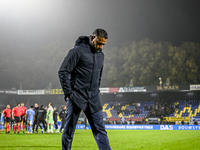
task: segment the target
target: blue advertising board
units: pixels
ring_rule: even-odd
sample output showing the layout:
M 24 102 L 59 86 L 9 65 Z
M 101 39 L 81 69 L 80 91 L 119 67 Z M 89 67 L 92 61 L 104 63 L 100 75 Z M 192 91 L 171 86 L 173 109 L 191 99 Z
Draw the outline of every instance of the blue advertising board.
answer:
M 121 130 L 200 130 L 200 125 L 111 125 L 106 124 L 105 126 L 108 131 L 108 129 Z M 78 124 L 76 127 L 76 129 L 84 129 L 85 125 L 81 124 Z M 90 126 L 89 129 L 91 129 Z

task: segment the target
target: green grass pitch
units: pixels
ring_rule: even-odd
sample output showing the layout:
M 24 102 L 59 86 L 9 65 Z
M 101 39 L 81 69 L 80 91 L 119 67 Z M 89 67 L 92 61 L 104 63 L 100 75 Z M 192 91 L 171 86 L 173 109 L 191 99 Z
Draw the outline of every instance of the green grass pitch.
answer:
M 110 143 L 112 150 L 200 150 L 200 131 L 194 130 L 187 131 L 173 130 L 168 131 L 152 130 L 107 130 Z M 0 150 L 61 150 L 61 138 L 62 134 L 58 133 L 50 134 L 40 134 L 42 133 L 34 134 L 22 134 L 24 133 L 17 134 L 13 134 L 13 132 L 7 134 L 4 132 L 0 131 Z M 81 130 L 79 129 L 75 131 L 74 138 L 72 145 L 72 150 L 98 150 L 97 146 L 92 134 L 92 130 Z

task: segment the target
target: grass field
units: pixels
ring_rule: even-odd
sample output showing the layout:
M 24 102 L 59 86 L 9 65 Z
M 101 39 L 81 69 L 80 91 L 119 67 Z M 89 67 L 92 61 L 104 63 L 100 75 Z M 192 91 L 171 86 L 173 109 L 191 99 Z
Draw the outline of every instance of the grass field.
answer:
M 112 150 L 200 150 L 200 131 L 194 130 L 187 131 L 173 130 L 168 131 L 152 130 L 107 130 L 110 143 Z M 61 133 L 47 134 L 40 134 L 42 133 L 34 134 L 23 134 L 21 133 L 16 135 L 12 132 L 9 134 L 5 134 L 5 132 L 0 131 L 0 150 L 61 150 Z M 72 150 L 98 150 L 97 146 L 92 134 L 91 130 L 76 130 L 72 146 Z

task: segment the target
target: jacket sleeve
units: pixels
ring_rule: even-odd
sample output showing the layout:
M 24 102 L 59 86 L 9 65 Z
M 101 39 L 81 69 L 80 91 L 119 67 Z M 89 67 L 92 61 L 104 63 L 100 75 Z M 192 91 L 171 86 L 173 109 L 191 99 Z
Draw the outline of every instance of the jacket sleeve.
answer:
M 71 86 L 70 83 L 70 77 L 71 73 L 77 64 L 79 60 L 80 55 L 78 51 L 79 50 L 78 47 L 74 47 L 76 48 L 71 49 L 65 58 L 58 72 L 58 74 L 60 81 L 65 97 L 65 98 L 71 94 L 72 92 Z
M 103 69 L 103 65 L 100 72 L 99 81 L 99 86 L 100 88 L 100 84 L 102 75 Z

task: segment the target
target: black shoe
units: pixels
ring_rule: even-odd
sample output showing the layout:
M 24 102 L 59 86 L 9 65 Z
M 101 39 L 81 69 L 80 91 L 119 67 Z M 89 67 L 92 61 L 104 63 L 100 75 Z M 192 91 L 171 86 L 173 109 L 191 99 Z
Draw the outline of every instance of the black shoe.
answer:
M 13 133 L 16 134 L 16 132 Z
M 16 133 L 19 134 L 19 132 Z
M 24 131 L 23 134 L 25 133 Z
M 10 133 L 10 131 L 7 132 Z
M 8 133 L 7 131 L 6 134 Z

